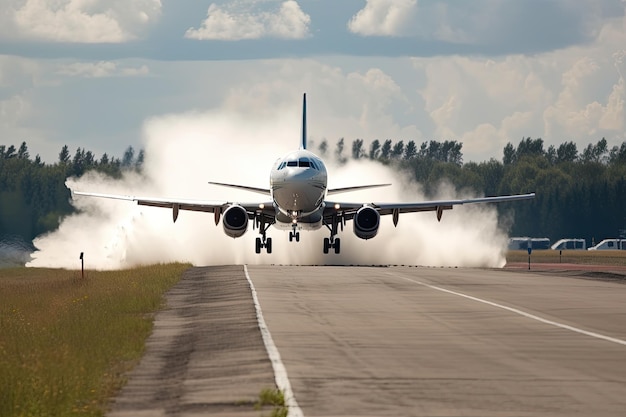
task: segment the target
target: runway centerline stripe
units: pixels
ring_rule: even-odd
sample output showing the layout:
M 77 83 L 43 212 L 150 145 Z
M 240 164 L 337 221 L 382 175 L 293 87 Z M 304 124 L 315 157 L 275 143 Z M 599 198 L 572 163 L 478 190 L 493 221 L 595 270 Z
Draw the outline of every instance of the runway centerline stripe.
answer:
M 286 406 L 288 407 L 288 417 L 303 417 L 302 411 L 299 407 L 289 381 L 286 369 L 282 361 L 279 353 L 264 319 L 258 298 L 257 293 L 248 271 L 247 265 L 244 265 L 244 271 L 250 287 L 256 311 L 257 320 L 267 352 L 273 368 L 275 376 L 275 381 L 278 388 L 283 391 Z
M 493 302 L 469 295 L 433 285 L 420 281 L 405 277 L 395 277 L 408 281 L 439 291 L 465 298 L 505 310 L 540 322 L 571 331 L 599 339 L 626 346 L 626 341 L 624 340 L 585 330 L 576 327 L 546 319 L 518 309 Z

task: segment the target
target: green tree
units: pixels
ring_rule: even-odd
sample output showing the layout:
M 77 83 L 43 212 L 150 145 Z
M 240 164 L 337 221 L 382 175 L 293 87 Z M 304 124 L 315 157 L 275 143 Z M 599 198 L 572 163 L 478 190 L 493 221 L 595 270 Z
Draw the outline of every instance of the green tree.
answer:
M 18 151 L 17 156 L 18 159 L 29 159 L 30 157 L 26 143 L 27 142 L 22 142 L 22 143 Z
M 385 160 L 389 159 L 391 154 L 392 148 L 392 141 L 388 139 L 383 144 L 381 148 L 380 159 L 384 159 Z
M 59 163 L 66 165 L 70 163 L 70 155 L 69 150 L 67 145 L 64 145 L 61 150 L 59 154 Z
M 417 148 L 415 142 L 412 140 L 408 142 L 404 152 L 404 158 L 405 160 L 409 160 L 414 159 L 417 155 Z
M 578 154 L 577 145 L 572 141 L 563 143 L 558 147 L 557 152 L 557 157 L 556 159 L 557 163 L 574 162 L 578 158 Z
M 393 147 L 390 155 L 392 159 L 400 159 L 404 153 L 404 141 L 400 141 L 396 143 Z
M 606 139 L 603 138 L 594 145 L 590 143 L 584 150 L 581 156 L 582 162 L 587 163 L 606 163 L 608 160 L 608 147 Z
M 347 159 L 343 156 L 344 146 L 345 146 L 344 142 L 344 138 L 341 138 L 337 143 L 336 147 L 335 156 L 338 162 L 341 163 L 345 163 Z
M 363 148 L 364 143 L 363 139 L 357 139 L 353 141 L 352 146 L 352 158 L 356 160 L 361 159 L 365 154 L 365 152 Z
M 371 143 L 370 148 L 369 155 L 369 159 L 374 160 L 379 158 L 380 156 L 381 150 L 381 146 L 380 141 L 377 139 Z

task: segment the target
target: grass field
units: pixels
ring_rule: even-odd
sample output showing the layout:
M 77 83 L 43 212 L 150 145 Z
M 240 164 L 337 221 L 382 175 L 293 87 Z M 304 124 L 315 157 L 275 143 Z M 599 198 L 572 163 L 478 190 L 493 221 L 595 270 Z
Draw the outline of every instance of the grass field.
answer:
M 622 250 L 598 250 L 594 251 L 580 250 L 563 250 L 561 256 L 558 250 L 533 250 L 531 256 L 531 263 L 564 263 L 577 264 L 600 265 L 626 266 L 626 251 Z M 528 262 L 528 254 L 526 250 L 521 251 L 509 251 L 506 257 L 508 262 Z
M 19 268 L 0 270 L 0 416 L 104 416 L 108 401 L 124 383 L 124 373 L 133 367 L 142 355 L 145 341 L 151 332 L 153 313 L 163 306 L 163 294 L 180 279 L 182 272 L 190 266 L 183 263 L 136 268 L 131 270 L 100 272 L 88 271 L 83 281 L 80 272 L 63 270 Z

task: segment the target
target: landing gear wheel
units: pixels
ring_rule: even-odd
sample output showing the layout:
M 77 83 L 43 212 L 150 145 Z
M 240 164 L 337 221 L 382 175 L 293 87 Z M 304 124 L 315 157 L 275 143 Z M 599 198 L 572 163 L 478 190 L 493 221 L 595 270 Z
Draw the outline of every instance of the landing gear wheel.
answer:
M 265 246 L 267 253 L 270 254 L 272 253 L 272 238 L 267 238 Z
M 299 242 L 300 238 L 300 233 L 296 231 L 290 231 L 289 234 L 289 241 L 291 242 L 295 239 L 296 242 Z
M 333 245 L 334 247 L 335 254 L 339 254 L 340 252 L 340 240 L 338 237 L 337 240 L 336 238 Z
M 256 254 L 261 254 L 262 242 L 260 238 L 256 238 L 255 250 Z
M 330 239 L 328 238 L 324 238 L 323 248 L 323 252 L 324 254 L 328 254 L 329 253 L 330 243 Z

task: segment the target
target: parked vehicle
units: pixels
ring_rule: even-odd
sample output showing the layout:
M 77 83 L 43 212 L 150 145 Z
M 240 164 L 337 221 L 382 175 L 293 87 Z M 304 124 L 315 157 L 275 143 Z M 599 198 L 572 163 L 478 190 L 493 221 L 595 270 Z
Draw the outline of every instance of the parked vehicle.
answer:
M 551 249 L 556 250 L 586 250 L 586 243 L 585 239 L 561 239 L 551 246 Z
M 592 247 L 588 248 L 588 250 L 626 250 L 626 239 L 605 239 L 596 245 Z
M 529 246 L 533 249 L 539 250 L 546 249 L 550 249 L 550 238 L 541 238 L 519 237 L 514 237 L 510 238 L 509 237 L 508 250 L 528 250 Z

